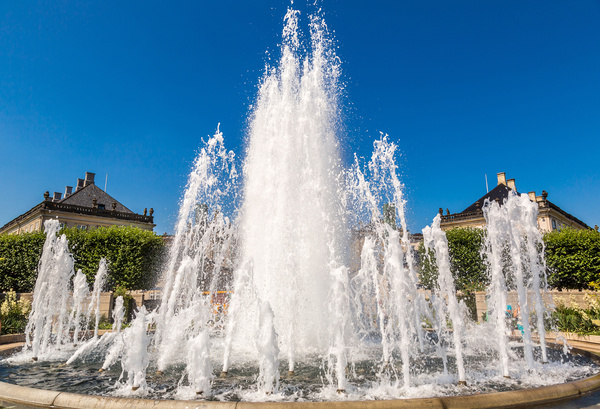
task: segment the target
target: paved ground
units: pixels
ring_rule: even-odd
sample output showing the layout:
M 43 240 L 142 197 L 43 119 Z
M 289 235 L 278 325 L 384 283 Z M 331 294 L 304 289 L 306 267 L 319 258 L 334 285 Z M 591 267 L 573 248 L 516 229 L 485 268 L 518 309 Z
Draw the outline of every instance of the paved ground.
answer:
M 584 397 L 574 400 L 566 402 L 560 404 L 539 406 L 542 407 L 552 409 L 573 409 L 596 408 L 600 408 L 600 390 Z

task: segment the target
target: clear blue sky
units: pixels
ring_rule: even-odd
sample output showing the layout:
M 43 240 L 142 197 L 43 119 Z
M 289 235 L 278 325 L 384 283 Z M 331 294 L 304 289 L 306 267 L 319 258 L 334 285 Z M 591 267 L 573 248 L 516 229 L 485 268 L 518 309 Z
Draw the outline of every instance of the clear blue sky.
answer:
M 506 172 L 521 192 L 548 190 L 550 200 L 590 225 L 600 224 L 600 1 L 585 0 L 572 1 L 536 0 L 377 1 L 325 0 L 321 4 L 329 27 L 335 32 L 346 91 L 344 103 L 348 134 L 344 139 L 347 154 L 370 155 L 372 140 L 384 131 L 401 147 L 400 170 L 407 194 L 410 230 L 417 232 L 432 221 L 439 207 L 461 211 L 485 193 L 485 174 L 493 188 L 497 172 Z M 146 207 L 155 209 L 156 233 L 172 232 L 183 187 L 201 139 L 213 133 L 219 122 L 229 148 L 243 156 L 247 113 L 269 55 L 276 56 L 287 1 L 1 1 L 0 3 L 0 226 L 39 203 L 45 190 L 63 192 L 87 171 L 94 172 L 101 188 L 108 173 L 108 192 L 138 214 Z M 297 0 L 294 5 L 305 19 L 313 7 Z

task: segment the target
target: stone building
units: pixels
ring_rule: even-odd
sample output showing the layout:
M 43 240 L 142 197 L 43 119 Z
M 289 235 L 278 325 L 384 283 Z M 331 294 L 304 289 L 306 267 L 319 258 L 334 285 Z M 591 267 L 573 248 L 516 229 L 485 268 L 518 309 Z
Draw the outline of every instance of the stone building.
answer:
M 447 209 L 445 215 L 442 208 L 438 209 L 442 216 L 441 225 L 442 230 L 449 230 L 456 227 L 484 227 L 486 223 L 483 212 L 483 207 L 486 200 L 495 201 L 502 204 L 512 190 L 517 192 L 515 179 L 506 179 L 505 171 L 497 174 L 498 182 L 496 187 L 487 193 L 460 213 L 452 213 Z M 537 220 L 539 229 L 543 232 L 548 232 L 565 227 L 570 227 L 576 229 L 589 229 L 590 227 L 586 224 L 548 200 L 548 193 L 543 190 L 541 195 L 536 195 L 535 190 L 528 193 L 531 201 L 537 202 L 539 211 Z
M 155 226 L 153 222 L 153 208 L 148 213 L 145 208 L 143 214 L 138 214 L 133 212 L 97 186 L 94 182 L 95 173 L 86 172 L 85 179 L 77 179 L 77 186 L 74 192 L 72 186 L 66 186 L 64 194 L 55 191 L 52 198 L 48 192 L 44 192 L 44 200 L 26 212 L 5 224 L 0 230 L 0 234 L 13 234 L 41 230 L 45 221 L 49 219 L 57 219 L 65 227 L 77 227 L 82 229 L 120 225 L 134 226 L 142 229 L 152 231 Z

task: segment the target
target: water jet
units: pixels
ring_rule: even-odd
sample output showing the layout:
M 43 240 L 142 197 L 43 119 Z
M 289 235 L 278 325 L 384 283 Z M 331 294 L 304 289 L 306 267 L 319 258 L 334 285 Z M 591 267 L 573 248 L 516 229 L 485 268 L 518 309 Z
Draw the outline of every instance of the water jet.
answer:
M 118 315 L 112 332 L 99 336 L 99 295 L 108 267 L 101 263 L 91 295 L 74 268 L 65 237 L 58 235 L 58 222 L 46 222 L 47 239 L 38 274 L 31 317 L 26 331 L 28 348 L 10 358 L 7 365 L 19 364 L 21 370 L 40 369 L 48 362 L 68 360 L 70 367 L 102 364 L 103 376 L 89 381 L 103 383 L 105 394 L 116 397 L 176 398 L 188 399 L 306 401 L 347 400 L 349 406 L 362 399 L 390 400 L 390 405 L 415 404 L 409 398 L 424 395 L 441 405 L 453 395 L 466 395 L 502 388 L 538 387 L 575 381 L 559 398 L 587 392 L 591 385 L 577 380 L 598 372 L 596 364 L 546 348 L 543 297 L 546 288 L 543 264 L 535 252 L 541 240 L 532 217 L 538 207 L 525 196 L 512 195 L 504 204 L 490 203 L 484 208 L 487 224 L 486 248 L 492 285 L 489 289 L 489 323 L 477 324 L 465 319 L 465 305 L 458 301 L 450 268 L 447 242 L 438 217 L 423 232 L 425 245 L 439 272 L 434 291 L 421 290 L 406 220 L 404 188 L 397 173 L 397 146 L 384 134 L 373 143 L 373 154 L 367 162 L 357 157 L 347 166 L 340 156 L 340 64 L 327 26 L 319 12 L 309 18 L 310 44 L 302 47 L 299 32 L 299 13 L 291 8 L 286 15 L 280 58 L 276 66 L 266 69 L 252 113 L 246 156 L 241 167 L 234 153 L 226 149 L 224 135 L 219 129 L 202 144 L 185 188 L 164 277 L 161 304 L 155 312 L 140 308 L 130 326 L 122 331 Z M 513 282 L 519 294 L 525 333 L 521 342 L 507 337 L 506 293 Z M 82 319 L 95 329 L 92 339 L 84 340 L 79 325 Z M 513 269 L 507 271 L 503 254 L 510 254 Z M 535 308 L 528 309 L 528 293 L 536 300 Z M 161 380 L 147 379 L 147 370 L 152 370 Z M 504 400 L 513 405 L 522 397 Z M 89 298 L 88 309 L 79 307 Z

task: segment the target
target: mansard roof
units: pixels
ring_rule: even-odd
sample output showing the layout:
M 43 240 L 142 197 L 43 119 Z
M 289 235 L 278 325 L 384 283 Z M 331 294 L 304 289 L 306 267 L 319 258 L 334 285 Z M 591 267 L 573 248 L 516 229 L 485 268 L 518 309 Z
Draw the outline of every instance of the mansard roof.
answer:
M 507 180 L 505 172 L 497 173 L 498 179 L 498 184 L 491 190 L 461 212 L 450 214 L 449 210 L 445 216 L 443 213 L 443 208 L 439 208 L 439 212 L 442 216 L 442 223 L 447 225 L 451 224 L 455 226 L 466 225 L 471 222 L 480 225 L 484 220 L 483 208 L 486 201 L 492 202 L 496 202 L 503 206 L 511 191 L 518 194 L 514 179 Z M 560 214 L 571 222 L 569 225 L 576 225 L 580 228 L 590 228 L 585 223 L 565 211 L 553 203 L 547 200 L 548 193 L 544 190 L 541 196 L 536 196 L 535 191 L 528 192 L 531 201 L 538 203 L 539 214 L 543 215 L 551 210 Z
M 76 191 L 75 192 L 59 201 L 59 203 L 77 205 L 87 207 L 95 207 L 93 201 L 96 198 L 96 205 L 104 205 L 107 210 L 112 208 L 112 203 L 116 203 L 115 211 L 126 213 L 134 213 L 118 201 L 94 184 L 92 183 Z
M 51 212 L 54 218 L 61 214 L 76 214 L 88 216 L 95 218 L 102 218 L 104 222 L 111 224 L 137 223 L 154 227 L 153 220 L 153 208 L 147 216 L 146 208 L 143 215 L 135 213 L 94 184 L 94 174 L 86 171 L 86 178 L 77 180 L 78 189 L 72 193 L 72 187 L 66 185 L 65 197 L 61 199 L 61 193 L 55 192 L 52 198 L 47 190 L 44 195 L 44 201 L 0 227 L 0 235 L 32 217 L 47 217 Z
M 481 211 L 487 198 L 490 202 L 497 201 L 502 205 L 512 189 L 502 184 L 499 184 L 494 188 L 464 210 L 460 213 L 465 213 Z

